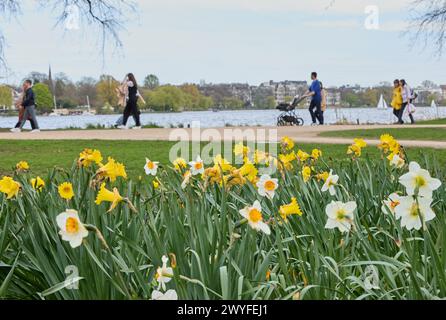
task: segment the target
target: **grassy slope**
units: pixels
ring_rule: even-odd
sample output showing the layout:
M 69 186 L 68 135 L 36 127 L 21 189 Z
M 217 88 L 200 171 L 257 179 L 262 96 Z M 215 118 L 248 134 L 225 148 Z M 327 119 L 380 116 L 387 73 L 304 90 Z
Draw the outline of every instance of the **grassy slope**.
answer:
M 85 148 L 92 148 L 99 149 L 105 158 L 110 156 L 125 164 L 130 175 L 135 176 L 141 174 L 146 157 L 165 164 L 169 163 L 168 157 L 170 149 L 174 144 L 173 142 L 154 141 L 103 141 L 94 140 L 90 141 L 0 141 L 0 174 L 11 174 L 13 168 L 18 161 L 24 160 L 28 161 L 31 166 L 33 174 L 44 174 L 50 168 L 56 166 L 66 168 L 71 166 L 81 151 Z M 323 150 L 325 159 L 334 159 L 345 158 L 346 145 L 320 145 L 300 144 L 298 147 L 309 152 L 313 149 L 317 147 Z M 435 157 L 444 164 L 446 164 L 446 150 L 421 149 L 413 148 L 408 150 L 409 156 L 413 159 L 419 159 L 424 156 L 431 157 Z M 379 157 L 379 151 L 374 147 L 369 147 L 364 151 L 364 155 L 369 155 L 372 157 Z
M 320 133 L 320 136 L 329 137 L 337 137 L 354 138 L 358 137 L 363 138 L 379 138 L 380 135 L 388 133 L 400 140 L 418 140 L 441 141 L 446 141 L 446 129 L 440 128 L 393 128 L 389 129 L 378 129 L 356 130 L 337 131 Z

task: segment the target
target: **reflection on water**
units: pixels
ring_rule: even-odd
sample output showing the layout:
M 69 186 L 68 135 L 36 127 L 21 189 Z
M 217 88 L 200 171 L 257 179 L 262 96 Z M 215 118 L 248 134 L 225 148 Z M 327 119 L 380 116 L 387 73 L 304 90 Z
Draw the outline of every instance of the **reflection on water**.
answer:
M 190 125 L 195 121 L 199 121 L 201 127 L 249 126 L 275 126 L 280 111 L 274 110 L 243 110 L 241 111 L 228 111 L 214 112 L 210 111 L 196 112 L 170 113 L 150 113 L 141 115 L 142 124 L 155 124 L 162 127 L 181 126 L 186 126 Z M 368 108 L 341 108 L 337 109 L 328 109 L 325 113 L 326 124 L 333 124 L 342 122 L 366 124 L 390 124 L 395 122 L 396 120 L 392 113 L 392 109 L 383 110 Z M 90 116 L 38 117 L 39 124 L 42 129 L 63 129 L 71 127 L 80 128 L 85 128 L 89 125 L 99 125 L 113 126 L 120 115 L 98 115 L 96 116 Z M 428 107 L 418 107 L 415 116 L 415 120 L 425 120 L 439 118 L 446 118 L 446 107 L 440 107 L 436 108 Z M 11 128 L 17 121 L 17 117 L 0 117 L 0 128 Z M 296 113 L 305 120 L 306 125 L 311 124 L 311 119 L 307 110 L 299 109 Z M 131 117 L 128 124 L 133 125 L 133 120 Z

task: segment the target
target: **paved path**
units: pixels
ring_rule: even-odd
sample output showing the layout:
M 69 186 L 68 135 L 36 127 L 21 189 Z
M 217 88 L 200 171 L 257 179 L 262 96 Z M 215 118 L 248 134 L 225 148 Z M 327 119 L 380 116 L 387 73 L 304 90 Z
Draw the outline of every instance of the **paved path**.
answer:
M 198 129 L 167 129 L 161 128 L 137 130 L 101 130 L 43 131 L 39 133 L 18 133 L 0 132 L 0 140 L 114 140 L 121 140 L 152 141 L 156 140 L 171 141 L 178 141 L 180 137 L 186 140 L 197 141 L 197 140 L 206 141 L 220 141 L 233 140 L 235 135 L 237 140 L 246 139 L 244 140 L 271 141 L 276 141 L 284 136 L 288 136 L 298 143 L 331 144 L 351 144 L 352 138 L 342 138 L 320 137 L 320 132 L 352 130 L 359 130 L 389 128 L 413 128 L 413 126 L 365 125 L 332 125 L 334 126 L 300 127 L 246 127 L 230 128 Z M 446 141 L 433 141 L 399 140 L 402 145 L 408 147 L 426 147 L 442 149 L 446 149 Z M 446 129 L 446 125 L 417 125 L 416 128 L 441 128 Z M 377 140 L 365 140 L 372 145 L 376 145 L 380 142 Z M 237 135 L 238 132 L 243 135 Z

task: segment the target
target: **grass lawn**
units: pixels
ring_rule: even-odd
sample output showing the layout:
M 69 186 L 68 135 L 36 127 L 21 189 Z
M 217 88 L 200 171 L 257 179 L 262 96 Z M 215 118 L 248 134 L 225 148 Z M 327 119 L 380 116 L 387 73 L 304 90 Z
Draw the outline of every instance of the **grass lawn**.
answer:
M 324 132 L 319 135 L 325 137 L 360 138 L 371 138 L 375 139 L 379 138 L 383 134 L 391 134 L 395 138 L 399 140 L 417 140 L 440 141 L 446 141 L 446 128 L 417 128 L 402 128 L 380 129 L 354 130 L 336 131 L 328 132 Z
M 143 168 L 146 156 L 154 161 L 158 161 L 163 164 L 169 164 L 168 158 L 170 149 L 174 144 L 173 142 L 157 141 L 101 141 L 97 140 L 87 141 L 14 141 L 0 140 L 0 174 L 3 175 L 11 174 L 16 163 L 22 160 L 26 160 L 30 165 L 33 174 L 42 175 L 46 173 L 49 168 L 57 167 L 68 168 L 70 167 L 83 149 L 88 148 L 98 149 L 101 151 L 105 161 L 108 156 L 112 157 L 126 165 L 129 175 L 134 177 L 143 173 Z M 314 148 L 320 148 L 324 153 L 324 158 L 328 161 L 335 159 L 345 159 L 347 146 L 343 145 L 325 145 L 299 144 L 299 148 L 309 152 Z M 412 148 L 407 151 L 410 158 L 416 160 L 426 157 L 430 158 L 434 157 L 446 165 L 446 150 L 441 150 Z M 364 157 L 369 156 L 375 158 L 379 157 L 380 151 L 375 147 L 369 147 L 364 150 Z M 376 133 L 373 137 L 377 137 Z
M 446 118 L 442 118 L 440 119 L 428 120 L 424 121 L 420 121 L 415 124 L 421 125 L 430 124 L 446 124 Z

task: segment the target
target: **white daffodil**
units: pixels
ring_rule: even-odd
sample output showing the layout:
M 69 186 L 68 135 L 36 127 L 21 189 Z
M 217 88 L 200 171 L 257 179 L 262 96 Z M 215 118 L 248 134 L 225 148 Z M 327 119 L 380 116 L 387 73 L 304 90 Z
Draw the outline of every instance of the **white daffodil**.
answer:
M 328 177 L 325 182 L 321 190 L 323 192 L 329 191 L 329 193 L 333 196 L 337 195 L 336 194 L 335 186 L 336 186 L 339 180 L 339 176 L 338 175 L 334 175 L 332 170 L 331 170 Z
M 346 232 L 350 231 L 354 218 L 353 214 L 357 207 L 357 203 L 353 201 L 345 203 L 337 201 L 337 202 L 333 201 L 327 205 L 326 209 L 326 213 L 328 217 L 327 222 L 325 226 L 326 229 L 331 229 L 338 228 L 342 232 Z
M 388 199 L 383 201 L 382 211 L 387 214 L 389 211 L 394 214 L 395 214 L 395 209 L 400 203 L 400 196 L 396 193 L 392 193 L 388 198 Z
M 146 174 L 149 175 L 156 176 L 157 174 L 157 173 L 159 162 L 154 162 L 146 158 L 146 164 L 144 167 Z
M 392 158 L 390 162 L 390 165 L 400 169 L 400 168 L 404 167 L 405 163 L 405 160 L 398 155 L 396 153 Z
M 415 162 L 411 162 L 409 165 L 409 172 L 406 174 L 400 177 L 399 182 L 406 187 L 407 195 L 414 195 L 417 189 L 418 191 L 418 195 L 429 198 L 431 198 L 433 191 L 437 189 L 441 186 L 441 182 L 439 179 L 431 178 L 430 173 L 426 170 L 421 168 L 419 164 Z
M 168 257 L 163 255 L 162 260 L 162 267 L 158 267 L 155 277 L 159 284 L 158 291 L 161 287 L 163 291 L 166 291 L 166 283 L 170 282 L 173 276 L 173 270 L 171 267 L 167 267 Z
M 67 210 L 56 217 L 57 224 L 60 229 L 59 233 L 64 241 L 68 241 L 73 249 L 74 248 L 78 247 L 82 244 L 83 238 L 88 237 L 88 231 L 79 219 L 78 212 L 74 210 Z
M 401 218 L 401 226 L 405 227 L 409 230 L 415 229 L 416 230 L 420 230 L 422 226 L 422 218 L 426 222 L 434 219 L 436 216 L 434 212 L 431 207 L 432 199 L 420 197 L 416 198 L 412 196 L 409 196 L 400 198 L 400 203 L 395 209 L 395 216 L 397 219 Z
M 262 175 L 256 185 L 257 185 L 259 194 L 264 197 L 266 196 L 270 198 L 271 199 L 273 198 L 278 187 L 278 179 L 274 179 L 269 176 L 270 175 L 264 174 L 266 175 Z
M 204 163 L 200 156 L 198 155 L 195 161 L 193 161 L 189 162 L 191 173 L 193 176 L 200 175 L 204 173 Z
M 253 229 L 257 231 L 261 231 L 266 234 L 269 235 L 271 232 L 269 227 L 263 220 L 262 213 L 262 209 L 259 201 L 255 201 L 253 205 L 254 206 L 249 207 L 249 206 L 239 211 L 242 216 L 246 219 L 247 219 L 248 223 Z
M 164 293 L 158 290 L 154 290 L 152 293 L 151 298 L 153 300 L 178 300 L 178 296 L 176 291 L 171 289 Z

